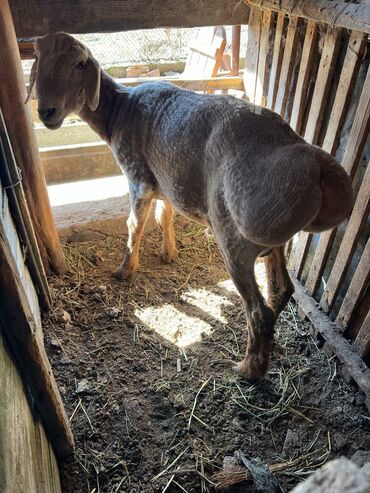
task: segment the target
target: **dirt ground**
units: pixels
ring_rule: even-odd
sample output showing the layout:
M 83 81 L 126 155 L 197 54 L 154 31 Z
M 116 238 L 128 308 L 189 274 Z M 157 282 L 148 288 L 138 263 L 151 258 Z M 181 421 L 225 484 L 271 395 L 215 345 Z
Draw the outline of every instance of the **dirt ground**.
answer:
M 342 379 L 335 359 L 330 359 L 320 350 L 321 342 L 310 336 L 308 323 L 300 321 L 292 302 L 280 317 L 276 327 L 275 346 L 269 373 L 262 383 L 252 386 L 232 372 L 232 363 L 241 359 L 245 348 L 245 318 L 240 300 L 228 277 L 215 244 L 205 236 L 202 228 L 178 219 L 176 225 L 179 256 L 173 265 L 163 265 L 159 259 L 160 233 L 154 230 L 143 238 L 140 270 L 131 280 L 120 283 L 109 275 L 121 260 L 125 237 L 108 237 L 104 240 L 67 245 L 65 250 L 71 272 L 62 279 L 50 279 L 56 311 L 44 320 L 46 346 L 74 433 L 77 454 L 62 467 L 63 492 L 87 493 L 214 492 L 218 483 L 227 484 L 227 476 L 215 476 L 222 471 L 224 459 L 239 451 L 268 465 L 280 464 L 276 477 L 279 491 L 285 492 L 330 458 L 370 449 L 369 422 L 361 393 Z M 232 492 L 254 492 L 252 483 L 242 482 L 228 490 Z

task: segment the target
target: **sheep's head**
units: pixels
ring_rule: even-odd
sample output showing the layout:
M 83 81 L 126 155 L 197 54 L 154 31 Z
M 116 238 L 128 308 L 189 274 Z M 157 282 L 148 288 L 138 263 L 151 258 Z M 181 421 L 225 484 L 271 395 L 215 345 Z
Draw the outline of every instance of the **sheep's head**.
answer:
M 55 129 L 61 126 L 65 117 L 72 112 L 79 112 L 86 105 L 90 110 L 95 111 L 99 104 L 100 86 L 100 68 L 98 63 L 87 48 L 73 37 L 65 33 L 48 34 L 37 39 L 35 45 L 35 52 L 36 58 L 31 71 L 27 102 L 31 94 L 35 82 L 38 101 L 38 111 L 40 118 L 47 128 Z

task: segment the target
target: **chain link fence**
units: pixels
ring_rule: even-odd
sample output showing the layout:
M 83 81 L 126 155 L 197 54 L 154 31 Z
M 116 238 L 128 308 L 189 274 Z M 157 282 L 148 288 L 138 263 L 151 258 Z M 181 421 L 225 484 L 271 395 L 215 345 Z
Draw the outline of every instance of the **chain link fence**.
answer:
M 187 57 L 189 43 L 196 39 L 211 39 L 214 27 L 204 27 L 206 28 L 159 29 L 143 30 L 113 33 L 97 33 L 80 35 L 76 36 L 79 40 L 89 47 L 94 55 L 104 67 L 135 65 L 148 64 L 178 61 L 185 61 Z M 241 54 L 245 53 L 247 38 L 247 26 L 242 26 L 241 33 Z M 226 52 L 231 52 L 232 30 L 232 26 L 227 26 L 226 31 L 227 41 Z

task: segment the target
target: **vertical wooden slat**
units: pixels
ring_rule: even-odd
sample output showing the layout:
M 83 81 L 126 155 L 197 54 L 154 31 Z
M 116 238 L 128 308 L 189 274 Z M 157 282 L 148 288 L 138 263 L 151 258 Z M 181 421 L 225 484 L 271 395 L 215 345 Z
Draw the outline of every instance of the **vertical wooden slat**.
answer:
M 370 351 L 370 311 L 369 311 L 361 327 L 354 343 L 355 347 L 359 353 L 363 358 L 369 355 Z
M 336 322 L 343 327 L 347 328 L 353 314 L 361 300 L 363 295 L 369 284 L 370 278 L 370 238 L 369 238 L 350 285 L 344 298 L 338 314 L 336 318 Z
M 353 254 L 359 237 L 367 220 L 370 210 L 370 162 L 366 170 L 356 201 L 351 217 L 348 224 L 332 270 L 329 277 L 327 285 L 320 302 L 321 306 L 327 311 L 331 309 L 336 299 L 342 281 L 345 275 Z
M 342 164 L 347 173 L 353 178 L 355 173 L 369 133 L 370 127 L 370 69 L 369 67 L 360 98 L 358 106 L 344 154 Z M 324 270 L 337 229 L 322 233 L 309 272 L 306 283 L 306 289 L 313 295 L 318 288 L 322 274 Z
M 257 80 L 258 66 L 260 42 L 262 19 L 262 10 L 253 6 L 250 10 L 248 29 L 248 39 L 244 73 L 244 77 L 243 77 L 245 92 L 251 102 L 254 103 L 255 99 Z
M 279 13 L 277 19 L 275 34 L 273 54 L 272 63 L 270 74 L 269 88 L 268 93 L 266 106 L 270 109 L 274 109 L 280 75 L 282 61 L 283 57 L 284 49 L 284 37 L 288 20 L 284 13 Z
M 367 42 L 367 34 L 356 31 L 353 31 L 350 37 L 348 46 L 342 69 L 328 126 L 323 144 L 323 148 L 329 153 L 334 155 L 338 144 L 338 136 L 342 127 L 348 107 L 354 84 L 356 80 L 364 52 Z
M 293 253 L 293 258 L 291 263 L 291 267 L 292 271 L 299 280 L 303 270 L 304 264 L 311 242 L 312 238 L 312 234 L 305 232 L 300 232 L 298 237 L 298 241 Z
M 332 78 L 340 46 L 341 34 L 341 30 L 337 28 L 328 27 L 325 37 L 324 45 L 317 76 L 312 100 L 304 137 L 308 143 L 316 144 L 320 131 L 329 92 L 331 86 Z M 298 278 L 300 278 L 312 238 L 311 234 L 302 231 L 299 237 L 292 264 L 293 271 Z
M 317 76 L 311 105 L 305 132 L 304 137 L 308 143 L 316 144 L 318 139 L 330 89 L 336 62 L 339 51 L 341 38 L 341 29 L 328 27 L 325 37 L 324 45 Z
M 262 18 L 262 27 L 260 41 L 259 57 L 255 98 L 255 104 L 263 106 L 266 106 L 266 102 L 268 90 L 269 76 L 269 62 L 271 46 L 270 38 L 274 17 L 272 11 L 264 11 Z
M 312 71 L 317 53 L 318 49 L 317 39 L 318 41 L 318 24 L 313 21 L 308 21 L 306 31 L 298 77 L 290 123 L 293 129 L 298 133 L 300 133 L 302 122 L 307 101 L 307 95 L 308 85 L 312 75 Z
M 353 178 L 356 172 L 358 164 L 370 131 L 370 66 L 369 66 L 359 102 L 358 107 L 352 126 L 351 131 L 343 157 L 342 164 L 347 173 Z
M 303 19 L 296 17 L 291 17 L 289 21 L 285 46 L 281 70 L 280 74 L 278 90 L 274 110 L 283 117 L 285 113 L 286 105 L 289 92 L 291 79 L 295 63 L 295 57 L 297 45 L 299 38 L 299 28 L 303 23 Z
M 240 51 L 240 43 L 241 29 L 241 25 L 236 25 L 232 26 L 232 50 L 231 71 L 231 75 L 236 77 L 239 73 Z

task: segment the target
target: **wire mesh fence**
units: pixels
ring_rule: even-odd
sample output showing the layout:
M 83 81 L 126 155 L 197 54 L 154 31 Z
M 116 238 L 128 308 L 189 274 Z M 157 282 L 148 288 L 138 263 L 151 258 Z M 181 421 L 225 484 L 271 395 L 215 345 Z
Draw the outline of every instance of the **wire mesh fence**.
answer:
M 185 62 L 188 54 L 190 42 L 196 40 L 209 40 L 213 34 L 214 27 L 204 27 L 200 28 L 181 28 L 155 29 L 108 33 L 95 33 L 75 35 L 78 39 L 88 47 L 99 62 L 104 68 L 148 64 L 156 64 L 170 62 Z M 246 52 L 247 38 L 247 25 L 241 26 L 240 55 L 242 58 Z M 231 53 L 232 33 L 232 26 L 225 27 L 226 35 L 226 53 Z M 29 60 L 23 60 L 22 65 L 27 81 L 33 61 Z
M 206 39 L 212 35 L 214 27 L 206 27 L 204 28 L 160 29 L 142 30 L 126 32 L 110 33 L 99 33 L 79 35 L 77 37 L 80 41 L 87 45 L 102 65 L 106 67 L 121 65 L 157 63 L 186 60 L 189 43 L 197 38 Z M 247 34 L 247 26 L 242 26 L 241 33 L 241 53 L 245 52 L 246 48 Z M 232 30 L 231 25 L 226 28 L 227 41 L 226 52 L 231 52 Z

